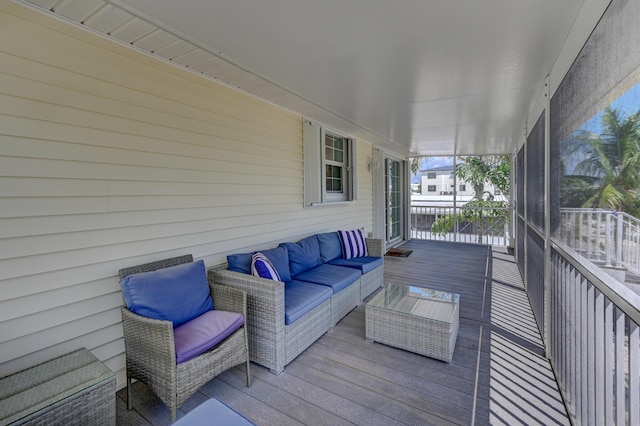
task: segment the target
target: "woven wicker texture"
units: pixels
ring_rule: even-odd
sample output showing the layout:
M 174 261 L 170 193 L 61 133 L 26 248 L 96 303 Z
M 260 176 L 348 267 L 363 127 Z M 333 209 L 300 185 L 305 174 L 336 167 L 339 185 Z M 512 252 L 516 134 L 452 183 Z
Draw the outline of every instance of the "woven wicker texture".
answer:
M 334 326 L 353 309 L 360 304 L 361 300 L 360 296 L 361 290 L 361 279 L 353 283 L 338 293 L 332 295 L 331 302 L 332 326 Z
M 245 324 L 215 347 L 181 364 L 176 364 L 176 358 L 172 322 L 146 318 L 135 314 L 123 307 L 122 312 L 126 356 L 128 401 L 128 409 L 132 408 L 131 379 L 140 380 L 149 386 L 171 411 L 171 421 L 175 421 L 177 408 L 201 387 L 221 372 L 245 362 L 247 387 L 251 384 L 248 342 L 248 337 Z M 216 309 L 242 313 L 247 319 L 246 304 L 246 294 L 241 290 L 209 284 Z M 179 257 L 127 268 L 120 270 L 118 275 L 122 278 L 133 273 L 146 272 L 193 261 L 191 254 Z
M 366 336 L 367 340 L 378 342 L 448 362 L 452 360 L 459 324 L 459 310 L 458 295 L 451 294 L 451 300 L 444 300 L 417 298 L 409 293 L 409 286 L 401 285 L 386 285 L 366 306 Z
M 350 311 L 383 284 L 383 265 L 363 275 L 360 279 L 305 315 L 289 326 L 285 326 L 284 313 L 284 283 L 227 270 L 225 265 L 208 270 L 209 282 L 244 290 L 247 295 L 247 328 L 249 339 L 250 360 L 268 368 L 275 374 L 282 373 L 284 367 L 338 322 Z M 379 239 L 366 239 L 369 256 L 384 257 L 384 242 Z
M 14 374 L 0 379 L 0 425 L 24 425 L 49 425 L 53 424 L 76 425 L 115 425 L 115 375 L 84 348 Z

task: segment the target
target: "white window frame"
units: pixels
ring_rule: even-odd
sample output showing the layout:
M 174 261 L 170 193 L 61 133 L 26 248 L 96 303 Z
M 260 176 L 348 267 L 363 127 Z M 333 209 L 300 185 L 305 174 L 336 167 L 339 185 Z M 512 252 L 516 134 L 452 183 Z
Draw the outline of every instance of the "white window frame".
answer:
M 304 150 L 304 207 L 310 207 L 343 203 L 348 203 L 356 199 L 356 184 L 355 180 L 356 172 L 356 158 L 355 151 L 356 141 L 344 133 L 328 127 L 312 120 L 305 119 L 303 132 Z M 337 163 L 326 157 L 325 140 L 326 135 L 331 135 L 335 137 L 344 139 L 343 152 L 343 163 Z M 327 180 L 326 171 L 327 165 L 337 166 L 343 166 L 342 185 L 342 192 L 327 191 Z

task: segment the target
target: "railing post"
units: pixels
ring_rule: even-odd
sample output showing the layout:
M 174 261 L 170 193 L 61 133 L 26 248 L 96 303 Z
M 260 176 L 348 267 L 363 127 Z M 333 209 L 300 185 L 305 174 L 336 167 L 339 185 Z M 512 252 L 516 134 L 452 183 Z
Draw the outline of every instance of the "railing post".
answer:
M 591 255 L 591 234 L 593 227 L 593 213 L 587 213 L 587 235 L 588 233 L 587 242 L 587 254 Z M 600 215 L 597 216 L 600 217 Z
M 612 236 L 613 232 L 611 220 L 612 214 L 610 213 L 606 213 L 605 220 L 605 246 L 604 250 L 605 256 L 605 262 L 607 266 L 612 266 L 611 259 L 612 261 L 612 251 L 613 247 L 612 244 Z
M 619 267 L 623 266 L 623 255 L 622 257 L 623 251 L 623 234 L 624 216 L 621 211 L 616 214 L 617 223 L 616 242 L 616 264 L 615 266 Z

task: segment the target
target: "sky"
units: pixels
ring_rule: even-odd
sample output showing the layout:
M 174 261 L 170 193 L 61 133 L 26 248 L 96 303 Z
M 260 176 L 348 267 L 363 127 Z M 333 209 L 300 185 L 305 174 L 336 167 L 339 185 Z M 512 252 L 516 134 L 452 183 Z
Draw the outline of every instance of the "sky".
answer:
M 424 170 L 429 168 L 447 166 L 453 166 L 453 157 L 425 157 L 422 161 L 417 174 L 412 174 L 411 179 L 411 183 L 421 183 L 421 175 L 420 170 Z
M 611 103 L 610 107 L 613 109 L 617 109 L 623 112 L 623 118 L 640 110 L 640 82 Z M 604 109 L 603 109 L 586 122 L 572 134 L 576 134 L 584 130 L 588 131 L 599 136 L 603 132 L 602 117 L 604 113 Z M 566 175 L 573 175 L 573 169 L 580 161 L 582 159 L 574 155 L 570 157 L 566 155 L 564 159 L 566 168 Z
M 637 112 L 640 108 L 640 83 L 639 83 L 626 92 L 611 104 L 612 109 L 618 109 L 626 113 L 626 115 Z M 604 112 L 602 110 L 577 130 L 587 130 L 597 134 L 602 134 L 602 126 L 601 119 Z

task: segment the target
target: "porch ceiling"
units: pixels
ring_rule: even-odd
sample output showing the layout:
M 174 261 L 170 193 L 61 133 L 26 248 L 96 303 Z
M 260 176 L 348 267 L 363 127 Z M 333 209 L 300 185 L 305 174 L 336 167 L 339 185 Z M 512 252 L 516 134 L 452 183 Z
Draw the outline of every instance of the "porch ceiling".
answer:
M 431 2 L 422 0 L 352 0 L 348 1 L 280 0 L 263 1 L 251 0 L 218 1 L 190 0 L 27 0 L 49 11 L 82 24 L 265 99 L 365 139 L 401 155 L 513 153 L 523 138 L 526 117 L 538 95 L 584 0 L 500 0 Z

